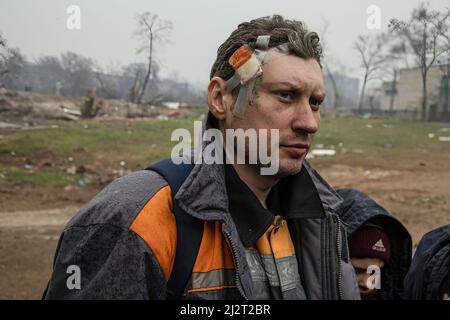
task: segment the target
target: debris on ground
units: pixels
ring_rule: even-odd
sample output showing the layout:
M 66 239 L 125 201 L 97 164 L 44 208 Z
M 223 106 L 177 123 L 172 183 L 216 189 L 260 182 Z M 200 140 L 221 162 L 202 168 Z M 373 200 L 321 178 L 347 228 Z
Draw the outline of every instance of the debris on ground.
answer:
M 311 151 L 311 155 L 314 156 L 332 156 L 336 155 L 336 150 L 332 149 L 314 149 Z

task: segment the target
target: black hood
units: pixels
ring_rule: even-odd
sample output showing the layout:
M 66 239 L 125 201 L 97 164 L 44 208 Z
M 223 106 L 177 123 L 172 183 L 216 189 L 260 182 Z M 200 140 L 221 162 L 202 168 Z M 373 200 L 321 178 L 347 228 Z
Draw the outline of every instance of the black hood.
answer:
M 394 217 L 385 209 L 364 193 L 353 189 L 337 189 L 338 194 L 343 198 L 343 202 L 338 210 L 338 214 L 345 225 L 347 229 L 349 239 L 361 228 L 368 224 L 379 226 L 385 231 L 389 238 L 391 245 L 391 256 L 389 261 L 383 269 L 380 294 L 380 298 L 384 300 L 399 299 L 404 299 L 404 291 L 403 282 L 411 263 L 412 251 L 412 241 L 409 233 L 399 220 Z
M 445 279 L 450 274 L 450 224 L 426 233 L 421 240 L 416 250 L 410 270 L 405 279 L 405 298 L 410 299 L 442 300 L 442 285 Z

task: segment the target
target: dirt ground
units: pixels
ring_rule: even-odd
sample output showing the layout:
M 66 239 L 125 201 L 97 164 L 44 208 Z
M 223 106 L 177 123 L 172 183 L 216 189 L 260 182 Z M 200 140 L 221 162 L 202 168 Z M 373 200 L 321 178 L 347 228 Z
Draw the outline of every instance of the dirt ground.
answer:
M 0 187 L 1 206 L 0 213 L 0 299 L 39 299 L 51 274 L 53 256 L 59 235 L 64 225 L 77 210 L 101 189 L 99 185 L 82 188 L 76 186 L 63 190 L 38 188 L 25 184 L 18 184 Z M 315 168 L 335 187 L 345 187 L 356 188 L 369 194 L 401 220 L 412 234 L 415 246 L 424 233 L 438 226 L 450 223 L 450 148 L 446 147 L 431 155 L 412 152 L 398 163 L 386 162 L 375 158 L 368 160 L 348 158 L 344 162 L 331 158 L 323 158 L 311 160 Z

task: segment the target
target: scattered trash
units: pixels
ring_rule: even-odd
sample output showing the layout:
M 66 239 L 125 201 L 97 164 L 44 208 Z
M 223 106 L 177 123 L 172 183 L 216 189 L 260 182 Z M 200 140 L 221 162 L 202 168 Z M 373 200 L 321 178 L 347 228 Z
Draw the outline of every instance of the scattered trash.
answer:
M 428 138 L 434 138 L 435 136 L 435 134 L 433 133 L 429 133 L 428 136 Z
M 86 181 L 83 179 L 79 179 L 78 181 L 78 185 L 83 188 L 84 187 L 86 186 Z
M 120 166 L 124 167 L 126 164 L 126 162 L 125 161 L 121 161 L 120 164 Z
M 74 186 L 72 185 L 68 185 L 64 187 L 64 191 L 72 191 L 74 188 Z
M 13 151 L 11 151 L 10 154 L 11 156 L 15 156 L 17 154 Z
M 157 118 L 159 120 L 168 120 L 169 119 L 168 116 L 164 115 L 158 115 Z
M 68 114 L 72 116 L 80 117 L 81 115 L 81 111 L 79 110 L 77 110 L 65 107 L 66 106 L 61 106 L 61 108 L 63 112 Z
M 366 124 L 367 129 L 368 128 L 372 128 L 373 126 L 370 124 Z
M 68 157 L 68 161 L 71 162 L 73 162 L 74 158 L 73 160 L 73 157 Z
M 24 167 L 26 170 L 32 170 L 33 169 L 33 165 L 29 164 L 25 164 Z
M 450 137 L 446 136 L 441 136 L 437 139 L 439 139 L 439 141 L 446 142 L 450 142 Z
M 75 167 L 74 165 L 66 169 L 66 172 L 69 174 L 74 175 L 78 172 L 77 171 L 76 165 Z
M 336 150 L 332 149 L 314 149 L 311 151 L 311 155 L 314 156 L 334 156 L 336 154 Z

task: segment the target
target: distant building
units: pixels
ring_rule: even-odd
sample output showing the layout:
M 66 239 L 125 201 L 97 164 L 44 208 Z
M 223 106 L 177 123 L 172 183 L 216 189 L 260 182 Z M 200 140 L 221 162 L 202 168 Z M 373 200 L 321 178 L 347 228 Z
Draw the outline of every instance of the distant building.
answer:
M 400 110 L 399 106 L 398 101 L 399 103 L 398 94 L 398 83 L 396 84 L 392 81 L 384 81 L 381 86 L 377 92 L 378 93 L 379 105 L 379 109 L 384 110 Z
M 422 83 L 421 68 L 415 68 L 401 69 L 399 72 L 399 78 L 395 87 L 392 86 L 392 82 L 383 82 L 381 89 L 381 93 L 379 97 L 381 110 L 391 110 L 391 101 L 393 101 L 392 106 L 392 111 L 405 111 L 414 112 L 420 115 L 422 103 Z M 443 111 L 445 100 L 445 90 L 449 90 L 449 85 L 446 86 L 446 69 L 449 65 L 435 65 L 429 69 L 427 77 L 427 88 L 429 112 L 437 114 Z

